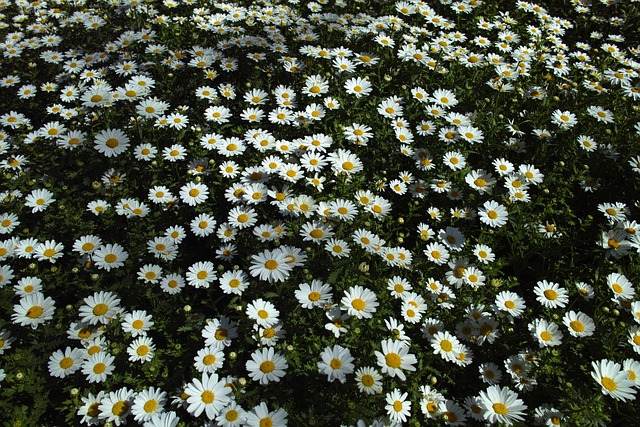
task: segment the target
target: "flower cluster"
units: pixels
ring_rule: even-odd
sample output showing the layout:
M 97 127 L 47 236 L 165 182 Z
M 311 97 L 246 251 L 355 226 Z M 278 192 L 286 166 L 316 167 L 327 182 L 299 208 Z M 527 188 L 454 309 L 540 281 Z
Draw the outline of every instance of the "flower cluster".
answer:
M 25 382 L 38 402 L 30 419 L 49 424 L 121 425 L 133 421 L 145 426 L 176 426 L 180 421 L 214 426 L 355 425 L 400 425 L 404 423 L 580 425 L 620 418 L 640 417 L 633 403 L 640 385 L 640 303 L 634 286 L 640 279 L 640 230 L 637 195 L 640 190 L 640 56 L 631 26 L 640 15 L 636 2 L 572 2 L 572 8 L 516 0 L 500 6 L 485 1 L 372 1 L 202 2 L 197 0 L 33 2 L 0 3 L 0 149 L 0 299 L 14 303 L 0 304 L 0 404 L 19 423 Z M 53 389 L 70 394 L 70 400 L 49 400 Z

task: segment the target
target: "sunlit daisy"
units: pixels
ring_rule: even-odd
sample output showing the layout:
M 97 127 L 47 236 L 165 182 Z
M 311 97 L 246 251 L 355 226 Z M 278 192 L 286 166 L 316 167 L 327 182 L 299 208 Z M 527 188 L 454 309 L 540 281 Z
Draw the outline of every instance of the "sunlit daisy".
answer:
M 324 349 L 320 355 L 320 360 L 317 365 L 319 373 L 324 374 L 328 376 L 328 381 L 332 382 L 337 379 L 339 381 L 344 384 L 346 381 L 346 375 L 354 373 L 354 364 L 352 363 L 354 359 L 351 355 L 350 350 L 339 345 L 334 345 L 333 348 L 327 347 Z

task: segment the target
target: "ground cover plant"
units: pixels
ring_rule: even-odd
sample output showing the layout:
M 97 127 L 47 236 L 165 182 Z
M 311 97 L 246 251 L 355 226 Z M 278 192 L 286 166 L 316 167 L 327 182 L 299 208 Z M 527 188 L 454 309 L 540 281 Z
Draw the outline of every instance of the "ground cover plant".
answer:
M 639 10 L 637 1 L 383 1 L 357 0 L 214 2 L 196 0 L 0 1 L 0 397 L 3 426 L 117 425 L 172 426 L 592 425 L 634 425 L 640 421 L 636 397 L 640 379 L 640 303 L 635 288 L 640 278 L 640 113 Z

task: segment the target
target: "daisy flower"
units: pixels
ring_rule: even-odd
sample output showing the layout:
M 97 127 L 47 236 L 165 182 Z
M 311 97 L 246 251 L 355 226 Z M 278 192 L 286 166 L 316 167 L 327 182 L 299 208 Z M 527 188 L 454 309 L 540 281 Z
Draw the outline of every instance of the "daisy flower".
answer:
M 434 351 L 434 354 L 439 355 L 446 361 L 454 361 L 457 357 L 460 346 L 460 342 L 457 338 L 446 331 L 439 331 L 434 334 L 430 341 L 430 344 Z
M 126 418 L 130 413 L 133 400 L 135 394 L 135 390 L 130 390 L 125 387 L 114 392 L 110 392 L 103 397 L 98 408 L 99 413 L 98 418 L 106 422 L 110 422 L 118 426 L 127 423 Z
M 607 276 L 607 285 L 612 292 L 613 292 L 616 299 L 633 299 L 635 294 L 635 290 L 632 283 L 623 275 L 618 273 L 612 273 Z
M 54 264 L 55 264 L 56 260 L 64 255 L 63 251 L 65 247 L 60 243 L 58 243 L 53 240 L 48 240 L 43 243 L 38 243 L 35 247 L 33 252 L 33 256 L 39 261 L 43 261 L 47 260 Z
M 345 295 L 341 300 L 341 308 L 347 311 L 349 315 L 354 316 L 360 319 L 364 318 L 367 319 L 373 317 L 373 313 L 377 312 L 378 303 L 376 294 L 370 290 L 358 285 L 345 290 Z
M 223 366 L 225 356 L 221 349 L 216 346 L 206 347 L 198 351 L 197 355 L 194 358 L 194 367 L 199 372 L 213 373 Z
M 287 413 L 282 407 L 274 411 L 269 411 L 266 403 L 262 402 L 258 406 L 254 407 L 250 412 L 246 412 L 245 415 L 246 420 L 244 425 L 247 427 L 261 427 L 265 426 L 278 427 L 284 427 L 288 425 L 287 418 Z
M 302 307 L 307 309 L 311 309 L 315 307 L 324 307 L 332 298 L 331 286 L 322 282 L 321 280 L 314 279 L 310 285 L 307 283 L 301 283 L 295 293 L 295 295 Z
M 205 372 L 200 379 L 194 378 L 186 387 L 184 391 L 188 396 L 187 401 L 188 406 L 187 411 L 197 418 L 204 412 L 209 420 L 214 420 L 224 407 L 231 402 L 231 388 L 226 386 L 224 381 L 220 381 L 218 375 L 214 373 L 210 375 Z
M 333 348 L 326 347 L 320 355 L 320 360 L 317 365 L 319 373 L 328 375 L 328 381 L 332 382 L 337 379 L 339 381 L 344 384 L 346 381 L 346 375 L 353 373 L 354 369 L 353 361 L 354 359 L 351 355 L 350 350 L 339 345 L 334 345 Z
M 261 384 L 267 384 L 270 382 L 279 382 L 281 378 L 286 375 L 286 370 L 288 367 L 285 356 L 278 352 L 276 353 L 273 347 L 272 347 L 255 350 L 251 356 L 251 360 L 247 361 L 245 366 L 252 380 L 257 381 Z
M 538 281 L 533 291 L 536 296 L 536 300 L 544 307 L 549 308 L 564 308 L 569 301 L 568 293 L 567 290 L 556 283 L 544 281 Z
M 514 317 L 519 317 L 524 312 L 525 306 L 525 301 L 518 295 L 510 291 L 502 291 L 496 296 L 495 303 L 495 308 L 500 312 L 502 312 Z
M 128 254 L 120 244 L 106 244 L 106 245 L 99 247 L 94 253 L 92 257 L 95 264 L 98 268 L 108 271 L 114 268 L 118 268 L 123 266 L 125 261 L 128 259 Z
M 278 317 L 280 313 L 271 302 L 258 299 L 247 305 L 246 313 L 249 318 L 256 321 L 258 325 L 265 327 L 270 327 L 274 325 L 279 321 Z
M 569 111 L 562 111 L 558 109 L 553 112 L 553 113 L 551 118 L 552 122 L 558 126 L 563 129 L 568 129 L 576 125 L 578 121 L 575 115 Z
M 219 280 L 219 284 L 222 291 L 227 294 L 232 294 L 241 295 L 248 288 L 249 284 L 249 278 L 245 272 L 241 270 L 231 270 L 223 273 Z
M 572 310 L 564 314 L 562 321 L 567 328 L 570 334 L 575 337 L 583 337 L 592 336 L 596 330 L 594 321 L 587 315 L 579 311 L 577 312 Z
M 129 362 L 140 362 L 142 363 L 151 361 L 153 357 L 156 347 L 151 338 L 145 336 L 137 338 L 127 347 L 127 354 L 129 354 Z
M 345 322 L 350 316 L 346 313 L 343 314 L 340 308 L 335 306 L 332 307 L 327 310 L 326 315 L 330 322 L 324 325 L 324 329 L 325 329 L 333 333 L 336 338 L 339 338 L 340 335 L 347 332 L 347 329 L 344 325 Z
M 493 228 L 498 227 L 502 227 L 507 223 L 508 217 L 508 212 L 506 208 L 500 204 L 494 201 L 488 201 L 483 204 L 483 207 L 479 209 L 478 213 L 480 217 L 481 222 L 488 225 Z
M 503 388 L 498 385 L 494 385 L 489 387 L 486 391 L 481 391 L 479 397 L 480 400 L 478 404 L 483 411 L 483 418 L 491 423 L 499 422 L 509 426 L 516 422 L 524 421 L 524 412 L 527 408 L 517 394 L 505 387 Z
M 132 337 L 142 336 L 146 336 L 147 333 L 154 324 L 152 320 L 152 315 L 147 314 L 147 312 L 143 310 L 135 310 L 131 313 L 127 313 L 122 319 L 121 327 L 125 333 L 130 333 Z
M 348 80 L 344 83 L 344 87 L 347 93 L 355 95 L 358 98 L 369 95 L 372 91 L 372 85 L 367 79 L 356 77 Z
M 169 294 L 176 294 L 180 292 L 185 285 L 185 282 L 183 278 L 180 274 L 170 273 L 161 279 L 160 286 L 161 290 Z
M 74 373 L 79 370 L 84 359 L 84 351 L 76 348 L 66 347 L 64 351 L 60 350 L 55 351 L 49 358 L 48 367 L 50 375 L 54 377 L 63 378 Z
M 98 247 L 102 246 L 102 241 L 99 236 L 91 235 L 82 236 L 75 241 L 72 248 L 72 250 L 81 254 L 90 254 L 94 252 Z
M 193 182 L 183 185 L 180 189 L 179 195 L 182 201 L 190 206 L 195 206 L 202 203 L 206 201 L 209 195 L 209 191 L 206 185 L 199 183 Z
M 34 329 L 48 320 L 52 319 L 55 309 L 55 302 L 51 297 L 46 297 L 41 293 L 38 292 L 29 294 L 20 299 L 19 303 L 13 306 L 13 310 L 14 312 L 11 317 L 13 323 L 23 326 L 29 325 Z
M 207 323 L 201 334 L 205 341 L 205 346 L 212 346 L 222 350 L 231 345 L 232 340 L 238 337 L 238 329 L 236 323 L 225 316 L 221 316 L 220 319 L 215 319 L 208 322 Z
M 45 210 L 50 204 L 56 201 L 53 197 L 53 193 L 48 190 L 44 189 L 35 189 L 30 194 L 25 197 L 25 206 L 32 208 L 32 213 L 40 212 Z
M 0 355 L 4 354 L 5 351 L 10 349 L 12 344 L 16 339 L 15 337 L 11 337 L 11 333 L 10 331 L 6 329 L 2 329 L 1 331 L 0 329 Z
M 401 381 L 405 381 L 406 377 L 403 370 L 415 371 L 417 369 L 413 365 L 417 363 L 415 355 L 409 353 L 409 345 L 400 340 L 393 340 L 389 339 L 381 342 L 382 352 L 376 351 L 375 355 L 377 359 L 377 363 L 380 367 L 383 373 L 385 373 L 392 377 L 398 376 Z
M 383 388 L 382 383 L 382 377 L 376 369 L 372 367 L 363 367 L 358 369 L 355 373 L 355 380 L 357 384 L 358 388 L 360 392 L 372 395 L 381 393 Z
M 167 400 L 167 393 L 154 387 L 151 387 L 138 392 L 133 400 L 131 408 L 131 412 L 134 416 L 134 420 L 138 422 L 147 422 L 158 415 L 164 413 L 164 406 Z
M 391 420 L 398 423 L 402 423 L 407 421 L 407 417 L 410 417 L 411 401 L 407 399 L 408 395 L 405 391 L 402 395 L 400 389 L 395 389 L 391 392 L 386 394 L 385 399 L 386 402 L 385 409 Z
M 140 268 L 137 274 L 138 278 L 146 283 L 150 283 L 154 284 L 158 282 L 162 275 L 162 269 L 159 265 L 153 264 L 147 264 Z
M 552 347 L 560 345 L 562 342 L 563 334 L 559 331 L 558 327 L 555 323 L 546 321 L 545 319 L 536 319 L 528 325 L 528 327 L 534 338 L 538 341 L 540 348 L 547 347 Z
M 85 397 L 81 397 L 82 403 L 77 412 L 77 416 L 82 416 L 80 423 L 89 425 L 100 424 L 100 421 L 98 417 L 99 413 L 99 409 L 100 403 L 106 393 L 104 391 L 100 391 L 96 396 L 90 393 Z
M 188 284 L 197 288 L 208 288 L 210 284 L 217 278 L 217 274 L 214 268 L 214 264 L 209 261 L 203 262 L 197 262 L 190 266 L 186 274 L 186 278 Z
M 109 377 L 115 368 L 113 364 L 115 360 L 115 357 L 103 351 L 101 351 L 88 356 L 82 364 L 81 369 L 83 374 L 87 376 L 87 381 L 90 383 L 100 383 L 105 381 L 108 375 Z
M 109 129 L 108 130 L 104 130 L 95 136 L 94 147 L 100 153 L 108 157 L 116 157 L 124 152 L 128 149 L 130 140 L 124 132 L 118 129 L 113 130 Z
M 85 304 L 82 305 L 79 310 L 81 321 L 90 325 L 94 325 L 99 323 L 107 325 L 120 309 L 119 305 L 120 301 L 114 293 L 103 291 L 99 291 L 88 297 L 84 298 Z
M 602 387 L 601 392 L 606 395 L 608 395 L 617 400 L 625 401 L 630 400 L 635 400 L 636 396 L 635 381 L 629 379 L 629 372 L 623 370 L 619 364 L 606 359 L 603 359 L 598 362 L 592 362 L 593 371 L 591 373 L 592 378 Z
M 291 266 L 288 262 L 287 256 L 280 248 L 273 250 L 265 250 L 256 255 L 252 255 L 252 262 L 250 268 L 249 268 L 251 276 L 260 278 L 260 280 L 265 280 L 271 282 L 285 281 L 292 270 Z

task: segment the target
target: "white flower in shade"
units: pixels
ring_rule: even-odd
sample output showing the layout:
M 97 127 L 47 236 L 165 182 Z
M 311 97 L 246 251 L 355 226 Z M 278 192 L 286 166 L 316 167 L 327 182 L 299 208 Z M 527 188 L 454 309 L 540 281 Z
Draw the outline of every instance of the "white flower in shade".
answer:
M 188 406 L 187 411 L 198 418 L 204 411 L 208 420 L 213 420 L 226 405 L 230 403 L 231 399 L 229 395 L 231 392 L 231 388 L 225 386 L 225 381 L 220 381 L 217 374 L 211 374 L 203 373 L 201 379 L 194 378 L 186 387 L 184 391 L 188 396 L 187 401 Z
M 406 377 L 403 370 L 415 371 L 416 369 L 414 365 L 418 362 L 414 354 L 409 353 L 409 346 L 405 341 L 388 339 L 381 342 L 382 352 L 375 351 L 375 355 L 377 359 L 377 363 L 380 367 L 383 373 L 385 373 L 392 377 L 398 376 L 401 381 L 405 381 Z
M 629 372 L 623 370 L 619 364 L 606 359 L 603 359 L 598 362 L 592 362 L 593 371 L 590 373 L 594 380 L 602 387 L 601 392 L 606 395 L 608 395 L 617 400 L 627 401 L 636 399 L 635 381 L 629 379 Z
M 527 407 L 514 391 L 496 385 L 492 385 L 485 391 L 480 391 L 480 400 L 478 403 L 483 412 L 483 418 L 491 423 L 499 422 L 509 426 L 518 421 L 524 421 L 523 415 Z
M 332 382 L 337 379 L 344 384 L 346 381 L 346 375 L 354 373 L 354 364 L 352 363 L 354 359 L 351 355 L 350 350 L 339 345 L 334 345 L 333 348 L 327 347 L 324 350 L 320 355 L 321 360 L 318 363 L 318 371 L 322 374 L 328 375 L 328 381 Z
M 261 384 L 267 384 L 270 382 L 279 382 L 281 378 L 285 376 L 288 365 L 285 357 L 279 352 L 276 353 L 273 347 L 255 350 L 251 356 L 251 360 L 248 360 L 245 365 L 250 377 Z
M 77 412 L 77 416 L 83 416 L 79 423 L 90 425 L 99 424 L 100 422 L 98 416 L 100 412 L 99 411 L 100 402 L 104 397 L 106 393 L 104 391 L 100 391 L 95 397 L 92 393 L 88 393 L 87 397 L 81 397 L 82 403 Z

